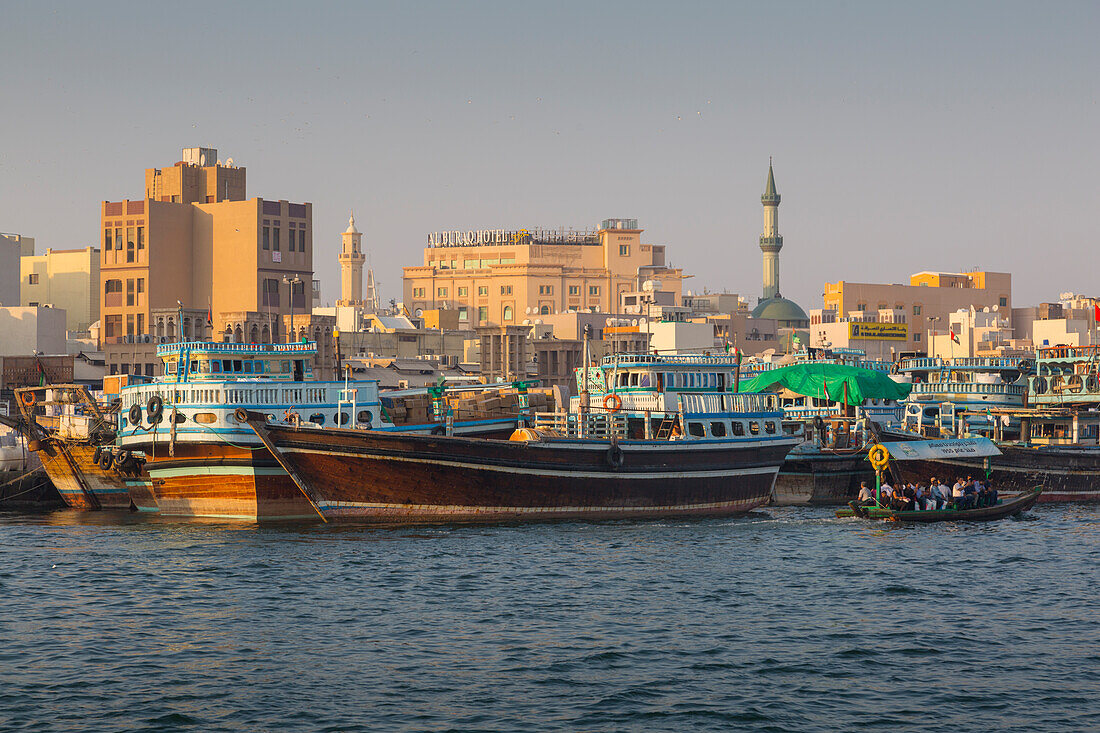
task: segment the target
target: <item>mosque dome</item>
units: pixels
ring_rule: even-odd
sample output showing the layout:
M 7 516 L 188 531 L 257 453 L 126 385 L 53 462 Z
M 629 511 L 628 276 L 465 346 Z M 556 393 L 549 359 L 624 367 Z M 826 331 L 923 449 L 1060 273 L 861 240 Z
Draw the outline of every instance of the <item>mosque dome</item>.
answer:
M 754 318 L 773 319 L 778 322 L 778 326 L 791 328 L 808 327 L 809 323 L 809 317 L 801 307 L 794 302 L 777 294 L 776 296 L 760 301 L 750 314 Z
M 348 227 L 345 231 L 345 234 L 360 234 L 359 230 L 355 227 L 354 217 L 353 213 L 349 218 L 349 222 Z

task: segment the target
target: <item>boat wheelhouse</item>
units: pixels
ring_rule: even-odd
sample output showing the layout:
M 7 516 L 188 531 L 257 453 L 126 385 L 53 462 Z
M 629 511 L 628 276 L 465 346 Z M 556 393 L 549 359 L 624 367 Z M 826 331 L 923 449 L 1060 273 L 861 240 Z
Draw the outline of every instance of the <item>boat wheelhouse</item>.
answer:
M 1086 346 L 1060 346 L 1038 349 L 1035 362 L 1035 374 L 1028 379 L 1030 403 L 1037 406 L 1085 406 L 1100 407 L 1100 345 Z
M 979 357 L 948 360 L 938 357 L 920 357 L 900 360 L 897 373 L 913 386 L 904 406 L 903 424 L 906 430 L 928 436 L 954 435 L 958 432 L 954 424 L 958 415 L 966 414 L 966 431 L 976 434 L 992 435 L 992 427 L 987 415 L 989 410 L 1018 409 L 1028 404 L 1028 377 L 1033 367 L 1033 360 L 1020 357 Z

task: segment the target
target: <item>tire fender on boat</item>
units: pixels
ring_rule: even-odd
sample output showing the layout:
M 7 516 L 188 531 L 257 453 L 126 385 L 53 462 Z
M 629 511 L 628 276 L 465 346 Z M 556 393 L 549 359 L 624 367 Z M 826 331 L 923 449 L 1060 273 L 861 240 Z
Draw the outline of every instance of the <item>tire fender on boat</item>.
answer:
M 99 460 L 99 465 L 101 469 L 105 471 L 110 469 L 113 463 L 113 457 L 110 451 L 104 450 L 101 454 Z
M 612 443 L 605 455 L 608 466 L 614 470 L 617 470 L 622 467 L 625 457 L 622 448 L 616 443 Z
M 148 419 L 151 424 L 159 423 L 161 419 L 163 411 L 163 399 L 158 395 L 153 395 L 149 400 L 147 404 L 147 411 Z
M 103 451 L 103 447 L 98 445 L 94 449 L 92 458 L 93 462 L 98 464 Z
M 135 403 L 130 409 L 128 413 L 128 418 L 130 422 L 131 426 L 140 426 L 142 419 L 142 413 L 140 405 Z

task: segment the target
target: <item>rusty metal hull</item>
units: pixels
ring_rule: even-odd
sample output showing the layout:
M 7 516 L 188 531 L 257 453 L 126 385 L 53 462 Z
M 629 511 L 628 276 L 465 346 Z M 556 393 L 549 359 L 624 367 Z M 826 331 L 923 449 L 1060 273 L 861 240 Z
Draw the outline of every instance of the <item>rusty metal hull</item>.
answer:
M 613 450 L 606 441 L 553 440 L 529 443 L 453 437 L 404 435 L 339 429 L 295 429 L 267 426 L 269 436 L 284 460 L 309 484 L 313 497 L 326 519 L 393 522 L 454 522 L 707 516 L 742 514 L 767 502 L 779 466 L 796 441 L 791 439 L 748 441 L 624 441 L 618 444 L 623 456 L 620 467 L 609 453 Z

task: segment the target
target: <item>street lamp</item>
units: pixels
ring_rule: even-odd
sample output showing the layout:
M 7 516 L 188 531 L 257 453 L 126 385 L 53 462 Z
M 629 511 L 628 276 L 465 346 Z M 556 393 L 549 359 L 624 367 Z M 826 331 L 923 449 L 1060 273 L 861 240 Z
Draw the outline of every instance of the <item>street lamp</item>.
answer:
M 293 278 L 283 277 L 283 282 L 288 283 L 289 287 L 290 304 L 290 321 L 288 331 L 288 335 L 287 344 L 294 342 L 294 326 L 293 322 L 294 308 L 294 294 L 295 286 L 303 282 L 297 274 Z
M 933 324 L 929 331 L 929 352 L 929 358 L 935 358 L 934 349 L 935 325 L 933 325 L 942 319 L 938 316 L 931 316 L 927 319 Z

